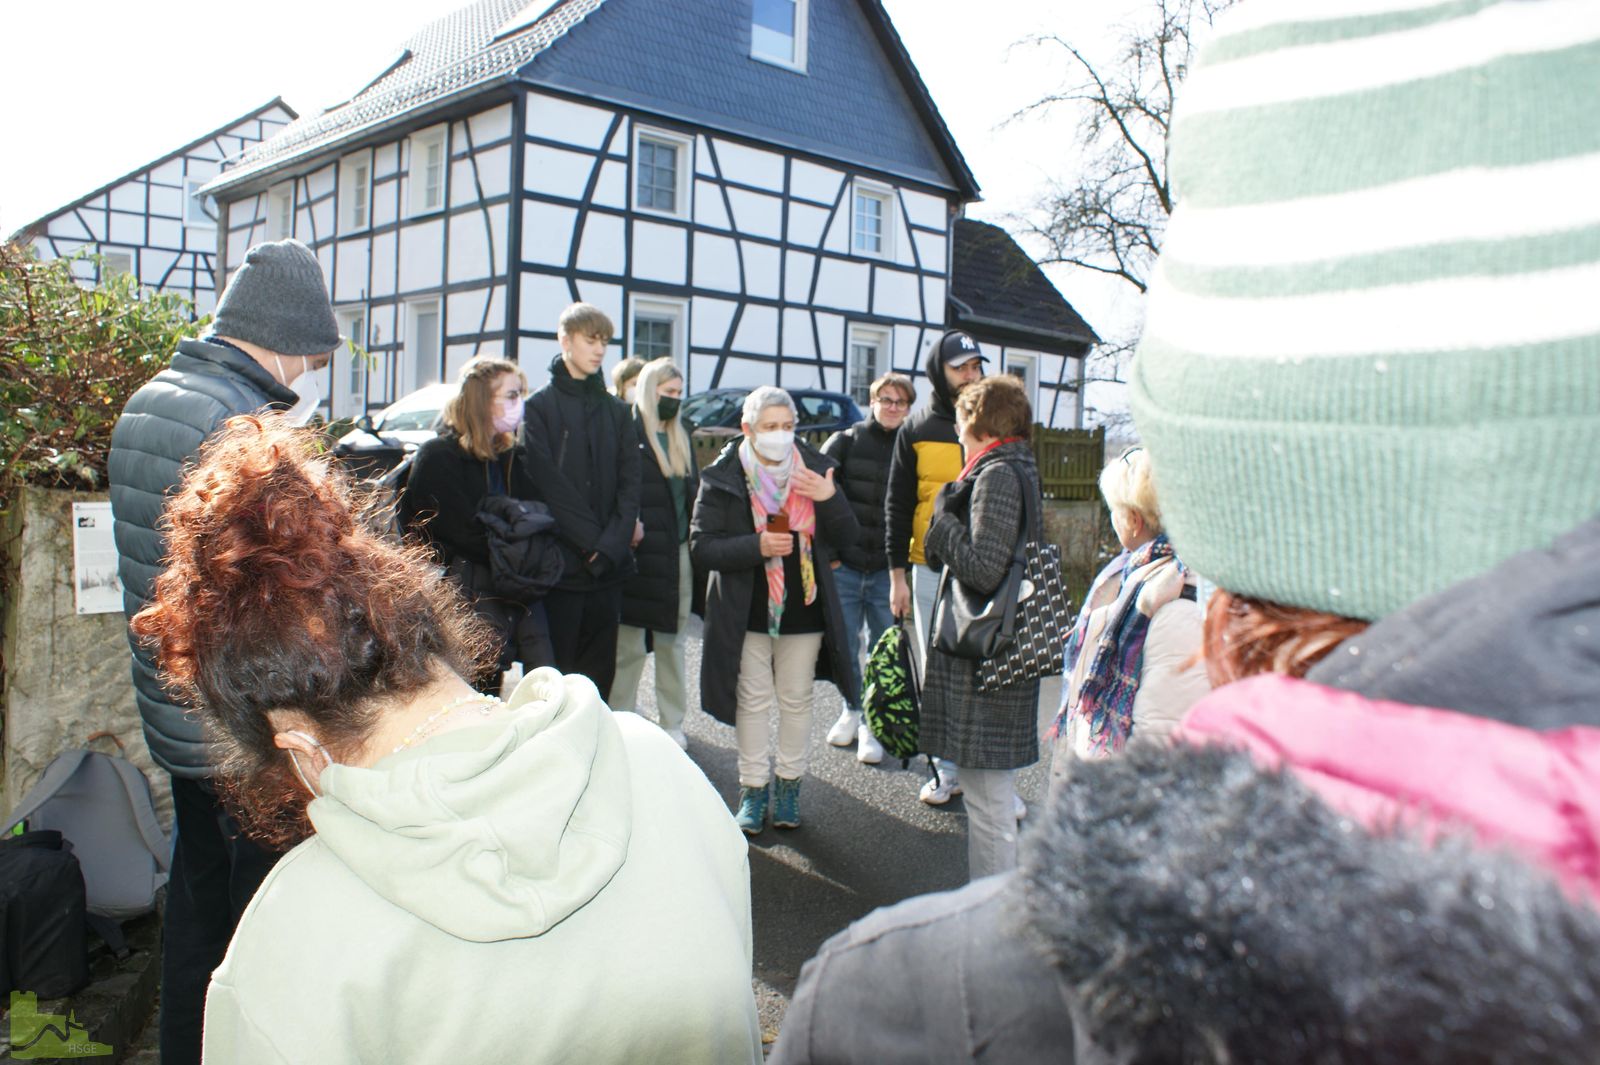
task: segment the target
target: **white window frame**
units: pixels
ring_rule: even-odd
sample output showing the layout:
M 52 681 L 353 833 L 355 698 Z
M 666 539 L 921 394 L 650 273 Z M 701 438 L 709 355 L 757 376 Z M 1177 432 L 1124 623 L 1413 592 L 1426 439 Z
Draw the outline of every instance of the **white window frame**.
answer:
M 1035 353 L 1006 351 L 1003 360 L 1002 372 L 1009 373 L 1019 377 L 1024 383 L 1035 422 L 1040 422 L 1039 403 L 1040 382 L 1039 371 L 1039 355 Z M 1027 376 L 1015 375 L 1014 368 L 1020 365 L 1027 367 Z
M 688 301 L 651 295 L 641 296 L 637 295 L 631 298 L 628 323 L 628 347 L 627 356 L 633 356 L 638 333 L 638 324 L 641 318 L 658 321 L 667 320 L 674 323 L 671 356 L 680 369 L 686 368 L 686 358 L 689 320 Z
M 201 208 L 195 192 L 206 183 L 208 179 L 185 177 L 183 181 L 182 196 L 183 200 L 182 223 L 186 229 L 216 229 L 217 220 L 206 215 Z
M 450 164 L 448 145 L 448 124 L 441 124 L 415 133 L 408 139 L 407 156 L 407 217 L 414 217 L 436 213 L 444 210 L 448 203 L 448 187 Z M 437 202 L 430 201 L 427 196 L 426 168 L 429 149 L 438 146 L 441 166 Z
M 633 147 L 629 178 L 629 198 L 635 212 L 684 220 L 692 218 L 692 196 L 694 164 L 694 139 L 686 135 L 635 123 L 633 131 Z M 669 211 L 639 204 L 638 190 L 640 147 L 645 142 L 673 147 L 678 152 L 678 164 L 675 176 L 675 210 Z
M 406 331 L 403 343 L 404 363 L 402 378 L 406 393 L 417 390 L 425 385 L 443 380 L 443 331 L 442 300 L 434 298 L 410 301 L 405 304 L 405 325 Z M 433 367 L 428 380 L 421 380 L 418 373 L 421 352 L 417 349 L 421 334 L 420 319 L 431 312 L 437 319 L 433 343 Z
M 340 229 L 345 232 L 358 232 L 370 228 L 372 216 L 372 176 L 373 160 L 371 151 L 367 150 L 343 157 L 339 165 L 339 185 Z M 358 218 L 356 212 L 358 195 L 361 199 L 362 214 Z M 363 167 L 365 171 L 365 177 L 359 176 Z
M 268 241 L 276 241 L 293 237 L 294 215 L 294 189 L 291 183 L 269 189 L 266 195 L 266 236 Z
M 364 400 L 369 391 L 370 371 L 368 360 L 356 351 L 352 344 L 365 351 L 367 344 L 366 330 L 367 310 L 363 305 L 338 309 L 336 313 L 339 327 L 347 342 L 341 345 L 340 356 L 334 360 L 337 376 L 334 381 L 336 398 L 340 392 L 344 393 L 346 401 L 342 406 L 342 412 L 355 418 L 366 412 Z M 344 388 L 336 387 L 342 383 Z
M 755 29 L 753 0 L 752 0 L 751 17 L 751 58 L 803 74 L 807 69 L 809 0 L 794 0 L 795 14 L 792 58 L 765 53 L 759 50 Z
M 123 247 L 104 245 L 97 245 L 95 251 L 101 258 L 99 269 L 99 282 L 103 282 L 124 274 L 136 274 L 137 263 L 134 249 Z M 125 267 L 115 264 L 126 261 Z
M 845 391 L 865 411 L 870 403 L 870 383 L 889 370 L 893 363 L 892 341 L 893 332 L 889 327 L 860 323 L 850 323 L 847 333 L 845 359 Z M 859 397 L 854 384 L 858 377 L 855 348 L 871 344 L 878 348 L 878 357 L 872 373 L 867 376 Z
M 897 227 L 895 214 L 896 196 L 892 186 L 862 178 L 857 178 L 852 182 L 850 202 L 850 254 L 877 259 L 893 259 L 895 254 L 894 235 Z M 858 202 L 863 198 L 878 201 L 882 208 L 881 215 L 880 248 L 876 250 L 866 249 L 859 246 L 858 239 L 861 235 L 858 225 Z

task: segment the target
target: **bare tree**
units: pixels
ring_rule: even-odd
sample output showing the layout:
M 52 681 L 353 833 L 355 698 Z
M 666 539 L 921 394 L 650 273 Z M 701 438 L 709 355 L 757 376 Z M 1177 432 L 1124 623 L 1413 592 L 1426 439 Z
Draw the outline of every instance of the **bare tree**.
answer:
M 1074 113 L 1080 170 L 1074 180 L 1049 184 L 1032 212 L 1013 221 L 1043 249 L 1041 264 L 1060 264 L 1120 279 L 1144 293 L 1174 203 L 1167 167 L 1167 143 L 1174 93 L 1186 74 L 1192 57 L 1195 33 L 1208 29 L 1215 15 L 1238 0 L 1150 0 L 1123 29 L 1119 49 L 1110 60 L 1098 58 L 1064 36 L 1047 34 L 1028 38 L 1019 44 L 1061 50 L 1072 72 L 1063 88 L 1021 109 L 1007 121 L 1021 121 L 1065 108 Z M 1138 329 L 1130 335 L 1107 340 L 1089 358 L 1086 381 L 1124 383 Z M 1127 413 L 1101 409 L 1097 418 L 1115 431 Z

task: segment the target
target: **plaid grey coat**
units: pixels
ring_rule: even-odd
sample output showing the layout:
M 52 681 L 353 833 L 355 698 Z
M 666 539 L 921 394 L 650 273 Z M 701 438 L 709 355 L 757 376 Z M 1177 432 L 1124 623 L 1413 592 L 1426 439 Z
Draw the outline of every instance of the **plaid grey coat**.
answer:
M 1014 769 L 1038 761 L 1038 679 L 1000 691 L 984 692 L 978 686 L 975 661 L 947 656 L 930 647 L 923 683 L 921 734 L 923 751 L 972 769 Z M 970 479 L 947 485 L 926 537 L 927 552 L 969 588 L 987 594 L 998 587 L 1006 575 L 1025 514 L 1023 489 L 1040 501 L 1042 495 L 1036 462 L 1028 444 L 1006 443 L 983 456 Z M 1027 538 L 1037 541 L 1041 534 L 1037 519 Z

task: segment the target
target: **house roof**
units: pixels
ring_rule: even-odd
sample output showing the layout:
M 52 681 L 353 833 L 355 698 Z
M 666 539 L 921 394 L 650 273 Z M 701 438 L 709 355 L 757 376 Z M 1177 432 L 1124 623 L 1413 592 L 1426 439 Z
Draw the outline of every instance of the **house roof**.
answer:
M 113 188 L 194 149 L 216 137 L 224 135 L 235 126 L 255 118 L 275 108 L 281 108 L 293 119 L 297 119 L 299 114 L 280 97 L 276 97 L 266 103 L 196 138 L 180 147 L 138 167 L 98 187 L 79 198 L 53 210 L 18 229 L 9 239 L 21 242 L 36 236 L 51 219 L 78 208 L 107 193 Z
M 206 187 L 209 193 L 247 185 L 312 155 L 392 127 L 498 84 L 515 80 L 642 109 L 899 174 L 976 199 L 978 187 L 879 0 L 812 6 L 812 50 L 805 77 L 749 58 L 748 0 L 697 0 L 690 6 L 651 0 L 480 0 L 430 24 L 406 42 L 393 63 L 348 101 L 299 121 L 252 149 Z M 819 34 L 839 44 L 834 48 L 817 48 Z M 742 47 L 728 47 L 728 38 L 742 35 Z M 646 53 L 671 57 L 645 61 Z M 865 55 L 873 40 L 881 50 Z
M 1101 342 L 1091 326 L 1079 315 L 1038 266 L 1003 228 L 980 221 L 960 217 L 954 222 L 951 279 L 948 293 L 954 324 L 984 332 L 1003 334 L 1009 339 L 1055 347 L 1063 343 L 1094 344 Z

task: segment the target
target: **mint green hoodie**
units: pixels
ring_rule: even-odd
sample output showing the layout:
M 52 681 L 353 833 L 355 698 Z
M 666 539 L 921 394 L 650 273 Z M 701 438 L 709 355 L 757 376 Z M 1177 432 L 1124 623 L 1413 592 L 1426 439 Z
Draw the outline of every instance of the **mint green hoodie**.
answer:
M 747 847 L 707 779 L 662 731 L 635 715 L 611 713 L 588 679 L 541 668 L 523 679 L 505 715 L 439 735 L 368 768 L 334 765 L 320 776 L 324 794 L 308 808 L 317 834 L 284 856 L 246 909 L 222 966 L 213 974 L 205 1012 L 204 1057 L 212 1065 L 380 1063 L 759 1063 L 762 1052 L 751 982 L 752 946 Z

